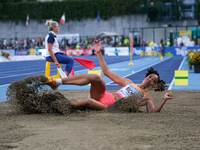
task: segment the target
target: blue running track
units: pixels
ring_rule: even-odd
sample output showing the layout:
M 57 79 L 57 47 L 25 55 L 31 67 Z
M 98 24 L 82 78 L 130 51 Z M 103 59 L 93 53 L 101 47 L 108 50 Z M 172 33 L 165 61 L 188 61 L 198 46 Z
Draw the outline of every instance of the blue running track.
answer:
M 173 90 L 200 90 L 200 85 L 199 87 L 200 82 L 198 78 L 200 74 L 193 74 L 194 70 L 189 71 L 189 86 L 174 86 L 174 70 L 188 70 L 187 62 L 184 57 L 164 57 L 161 62 L 160 57 L 155 57 L 151 56 L 147 57 L 133 56 L 132 62 L 135 64 L 133 66 L 129 66 L 130 60 L 130 56 L 103 56 L 110 70 L 118 74 L 119 76 L 124 77 L 131 79 L 134 83 L 139 85 L 145 77 L 148 68 L 152 67 L 158 71 L 162 80 L 166 81 L 167 85 L 166 89 Z M 34 61 L 26 61 L 4 62 L 0 62 L 0 102 L 5 101 L 6 99 L 6 92 L 7 88 L 12 82 L 20 80 L 29 76 L 41 75 L 45 75 L 45 60 L 36 60 Z M 89 85 L 83 86 L 61 85 L 58 90 L 87 90 L 91 87 Z M 80 65 L 76 60 L 73 68 L 76 74 L 80 74 L 87 73 L 89 69 Z M 114 83 L 108 78 L 102 75 L 107 85 L 107 90 L 117 90 L 121 87 Z M 97 57 L 98 56 L 81 56 L 77 58 L 81 58 L 93 60 L 96 66 L 93 70 L 101 70 Z M 56 66 L 52 63 L 51 70 L 51 75 L 56 75 Z M 64 65 L 61 66 L 64 68 Z

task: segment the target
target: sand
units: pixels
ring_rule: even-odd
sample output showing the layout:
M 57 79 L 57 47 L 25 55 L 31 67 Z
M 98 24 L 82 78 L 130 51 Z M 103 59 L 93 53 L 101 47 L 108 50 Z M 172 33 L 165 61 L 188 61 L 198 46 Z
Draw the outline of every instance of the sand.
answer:
M 171 149 L 178 150 L 196 150 L 200 149 L 200 99 L 200 91 L 173 91 L 174 97 L 173 99 L 167 101 L 160 113 L 146 113 L 146 106 L 140 107 L 141 112 L 134 113 L 132 112 L 123 112 L 117 113 L 102 111 L 78 111 L 68 114 L 49 113 L 35 114 L 14 113 L 8 102 L 4 102 L 0 103 L 0 149 L 5 150 L 9 149 L 18 150 L 134 150 L 167 150 Z M 69 100 L 87 97 L 90 91 L 82 90 L 80 91 L 57 91 L 65 96 Z M 157 105 L 162 97 L 167 91 L 162 92 L 152 92 L 155 100 L 155 105 Z
M 172 100 L 167 101 L 160 113 L 146 113 L 146 106 L 135 107 L 137 95 L 127 99 L 123 99 L 110 106 L 105 110 L 101 111 L 82 110 L 84 111 L 76 110 L 70 106 L 70 101 L 73 100 L 88 97 L 89 90 L 71 91 L 55 91 L 48 86 L 42 83 L 47 79 L 43 76 L 32 76 L 11 84 L 7 91 L 8 101 L 0 103 L 0 149 L 5 150 L 9 149 L 18 150 L 134 150 L 180 150 L 196 150 L 200 149 L 200 115 L 199 110 L 200 102 L 200 91 L 173 91 L 174 96 Z M 157 106 L 166 91 L 160 92 L 148 91 L 153 95 L 155 104 Z M 107 92 L 115 92 L 113 89 Z

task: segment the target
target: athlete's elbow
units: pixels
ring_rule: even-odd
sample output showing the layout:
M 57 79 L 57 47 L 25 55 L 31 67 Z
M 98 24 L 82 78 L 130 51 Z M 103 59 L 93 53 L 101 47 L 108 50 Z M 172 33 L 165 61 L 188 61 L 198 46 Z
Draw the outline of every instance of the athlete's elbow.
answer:
M 107 76 L 109 76 L 109 69 L 106 69 L 102 70 L 104 75 Z
M 52 51 L 52 49 L 49 48 L 48 51 L 50 54 Z

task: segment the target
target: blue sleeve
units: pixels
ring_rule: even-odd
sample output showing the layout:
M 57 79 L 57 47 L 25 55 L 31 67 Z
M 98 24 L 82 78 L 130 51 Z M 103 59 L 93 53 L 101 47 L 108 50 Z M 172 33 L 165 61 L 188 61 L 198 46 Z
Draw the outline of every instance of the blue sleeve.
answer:
M 55 40 L 54 37 L 55 36 L 51 33 L 50 32 L 48 39 L 47 38 L 47 43 L 49 43 L 53 44 Z

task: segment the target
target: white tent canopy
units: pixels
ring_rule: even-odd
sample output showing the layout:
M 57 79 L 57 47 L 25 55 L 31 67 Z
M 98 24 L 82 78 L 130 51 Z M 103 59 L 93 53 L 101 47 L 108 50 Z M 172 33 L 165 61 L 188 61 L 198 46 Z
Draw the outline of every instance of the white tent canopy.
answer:
M 100 37 L 113 36 L 121 36 L 117 33 L 113 32 L 102 32 L 98 34 L 95 36 Z

